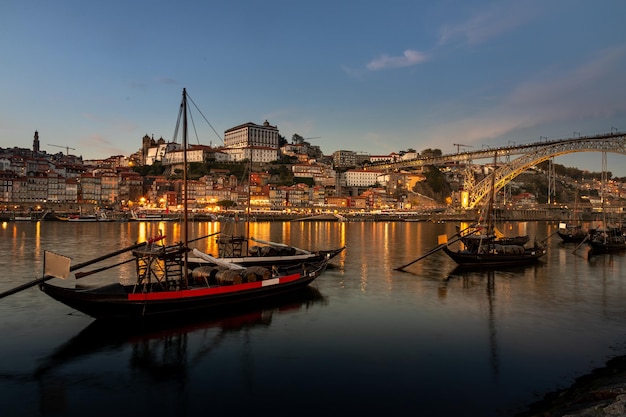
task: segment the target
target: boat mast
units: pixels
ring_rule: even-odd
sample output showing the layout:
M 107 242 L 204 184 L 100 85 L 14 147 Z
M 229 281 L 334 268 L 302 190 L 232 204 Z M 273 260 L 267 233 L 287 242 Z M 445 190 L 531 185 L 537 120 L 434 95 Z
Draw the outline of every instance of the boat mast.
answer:
M 494 152 L 494 169 L 492 175 L 491 189 L 489 201 L 487 211 L 487 234 L 493 233 L 494 226 L 493 223 L 494 199 L 495 199 L 495 181 L 497 166 L 497 152 Z
M 186 289 L 188 286 L 188 253 L 186 249 L 188 248 L 188 200 L 187 195 L 188 191 L 187 176 L 187 132 L 188 128 L 187 115 L 187 99 L 186 90 L 184 87 L 183 92 L 182 104 L 183 118 L 183 164 L 183 190 L 182 194 L 183 200 L 183 208 L 184 212 L 183 219 L 183 239 L 185 251 L 184 252 L 183 272 L 184 286 Z

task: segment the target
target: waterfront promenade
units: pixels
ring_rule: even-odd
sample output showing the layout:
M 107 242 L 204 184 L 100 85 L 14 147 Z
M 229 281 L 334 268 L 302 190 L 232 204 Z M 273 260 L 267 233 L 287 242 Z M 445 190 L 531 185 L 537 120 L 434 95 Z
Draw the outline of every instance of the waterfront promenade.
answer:
M 367 211 L 334 210 L 330 209 L 321 212 L 304 208 L 281 212 L 257 210 L 253 210 L 250 215 L 251 221 L 339 221 L 360 222 L 383 221 L 427 221 L 434 222 L 457 221 L 466 222 L 476 221 L 479 216 L 479 210 L 471 210 L 443 208 L 436 210 L 410 211 L 406 210 L 383 211 L 379 210 Z M 54 220 L 58 217 L 65 217 L 70 214 L 77 213 L 92 214 L 97 211 L 93 205 L 67 204 L 61 205 L 49 204 L 36 209 L 22 210 L 6 210 L 0 211 L 0 221 L 13 221 L 30 217 L 32 221 L 47 220 Z M 495 209 L 495 216 L 499 221 L 567 221 L 572 219 L 572 210 L 561 206 L 544 205 L 534 208 L 517 208 Z M 197 210 L 188 214 L 190 221 L 245 220 L 246 215 L 244 210 L 213 212 Z M 110 220 L 122 221 L 131 220 L 131 213 L 128 209 L 124 211 L 104 210 Z M 601 221 L 601 213 L 587 210 L 584 221 Z M 182 212 L 170 211 L 166 214 L 163 210 L 163 216 L 171 220 L 183 219 Z

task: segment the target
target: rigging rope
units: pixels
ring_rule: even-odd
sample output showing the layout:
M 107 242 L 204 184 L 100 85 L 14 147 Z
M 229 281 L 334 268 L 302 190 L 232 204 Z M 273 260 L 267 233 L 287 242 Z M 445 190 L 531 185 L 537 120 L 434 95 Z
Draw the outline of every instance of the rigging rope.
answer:
M 206 122 L 211 128 L 215 134 L 220 140 L 222 143 L 223 145 L 224 143 L 224 141 L 201 111 L 193 100 L 188 94 L 187 96 L 188 100 L 193 104 L 196 109 Z

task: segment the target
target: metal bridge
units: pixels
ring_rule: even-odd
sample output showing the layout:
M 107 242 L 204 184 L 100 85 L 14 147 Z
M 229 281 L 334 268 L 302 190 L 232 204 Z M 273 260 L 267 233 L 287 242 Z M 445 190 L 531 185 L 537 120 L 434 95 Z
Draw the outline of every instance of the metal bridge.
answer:
M 578 152 L 605 152 L 618 153 L 626 155 L 626 132 L 612 132 L 608 134 L 603 134 L 527 144 L 462 152 L 434 157 L 424 157 L 411 160 L 369 165 L 368 168 L 389 171 L 404 169 L 413 169 L 431 165 L 439 166 L 451 163 L 464 163 L 466 170 L 464 184 L 464 190 L 467 194 L 467 199 L 462 206 L 471 209 L 476 208 L 479 202 L 491 192 L 492 182 L 492 176 L 495 176 L 494 183 L 496 192 L 517 176 L 528 169 L 540 163 L 556 156 Z M 490 158 L 491 160 L 505 158 L 507 162 L 477 184 L 471 172 L 471 165 L 473 160 Z M 521 155 L 515 159 L 510 159 L 510 156 Z

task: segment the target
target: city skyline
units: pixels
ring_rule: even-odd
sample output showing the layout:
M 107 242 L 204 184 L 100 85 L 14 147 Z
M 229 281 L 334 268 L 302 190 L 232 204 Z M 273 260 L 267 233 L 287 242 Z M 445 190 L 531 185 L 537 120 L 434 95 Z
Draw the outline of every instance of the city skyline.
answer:
M 448 154 L 456 151 L 455 142 L 475 149 L 621 131 L 626 131 L 626 87 L 622 81 L 626 66 L 626 35 L 621 27 L 626 5 L 616 1 L 586 2 L 556 1 L 497 2 L 356 2 L 300 4 L 284 1 L 257 2 L 247 1 L 225 4 L 146 2 L 91 4 L 68 0 L 53 4 L 8 1 L 0 18 L 3 65 L 0 72 L 4 81 L 0 115 L 0 147 L 30 147 L 35 129 L 41 133 L 41 149 L 53 154 L 68 147 L 86 159 L 99 159 L 114 155 L 129 155 L 139 150 L 141 137 L 146 134 L 172 141 L 183 86 L 212 127 L 196 114 L 197 140 L 194 135 L 189 142 L 220 146 L 224 131 L 241 123 L 270 121 L 288 141 L 296 133 L 308 138 L 327 155 L 341 148 L 376 155 L 412 149 L 437 148 Z M 556 158 L 555 163 L 600 172 L 601 156 L 587 153 Z M 608 169 L 616 176 L 626 176 L 622 155 L 610 154 Z

